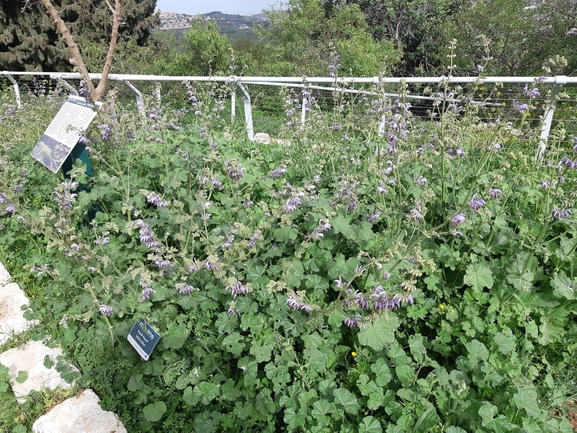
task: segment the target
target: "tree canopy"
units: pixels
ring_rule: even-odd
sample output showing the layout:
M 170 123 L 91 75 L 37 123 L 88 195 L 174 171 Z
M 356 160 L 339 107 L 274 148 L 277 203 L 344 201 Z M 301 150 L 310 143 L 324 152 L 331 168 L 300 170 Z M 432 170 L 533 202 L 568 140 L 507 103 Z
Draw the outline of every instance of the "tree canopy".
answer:
M 72 66 L 69 61 L 71 54 L 62 39 L 52 19 L 46 12 L 46 8 L 39 2 L 24 0 L 0 0 L 0 68 L 6 70 L 40 70 L 55 71 L 70 70 Z M 112 26 L 110 10 L 104 0 L 85 1 L 77 0 L 53 0 L 54 5 L 80 47 L 83 42 L 100 42 L 108 40 Z M 154 13 L 156 6 L 156 0 L 122 0 L 122 23 L 119 30 L 120 40 L 133 40 L 139 45 L 144 44 L 150 35 L 150 30 L 159 24 L 158 15 Z

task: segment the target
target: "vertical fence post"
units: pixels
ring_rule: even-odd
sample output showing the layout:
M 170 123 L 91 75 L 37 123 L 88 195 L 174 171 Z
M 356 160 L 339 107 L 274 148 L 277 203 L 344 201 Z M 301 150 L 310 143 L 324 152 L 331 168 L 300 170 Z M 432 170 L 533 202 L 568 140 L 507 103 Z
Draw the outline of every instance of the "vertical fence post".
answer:
M 231 123 L 234 123 L 235 118 L 236 114 L 236 77 L 231 77 L 231 80 L 235 80 L 229 83 L 230 90 L 231 94 Z
M 2 75 L 6 76 L 11 82 L 13 85 L 15 94 L 16 104 L 19 109 L 21 108 L 21 98 L 20 93 L 19 86 L 17 82 L 12 76 L 7 73 L 2 73 Z
M 308 110 L 310 102 L 310 94 L 309 89 L 306 82 L 304 82 L 304 86 L 302 92 L 302 100 L 301 121 L 301 125 L 303 125 L 304 126 L 306 118 L 306 113 Z
M 536 161 L 542 161 L 545 152 L 555 110 L 556 106 L 556 98 L 562 90 L 567 81 L 567 76 L 557 76 L 550 93 L 545 110 L 541 131 L 540 138 L 536 153 Z
M 251 101 L 250 96 L 242 84 L 243 83 L 238 83 L 238 87 L 240 88 L 243 93 L 243 97 L 245 116 L 246 128 L 249 140 L 254 142 L 254 136 L 252 116 Z
M 161 106 L 162 104 L 162 99 L 161 90 L 162 86 L 160 82 L 159 81 L 155 81 L 154 84 L 154 93 L 158 106 Z
M 127 80 L 123 80 L 123 81 L 136 95 L 136 99 L 138 112 L 142 115 L 145 115 L 145 109 L 142 95 L 140 91 L 133 85 Z

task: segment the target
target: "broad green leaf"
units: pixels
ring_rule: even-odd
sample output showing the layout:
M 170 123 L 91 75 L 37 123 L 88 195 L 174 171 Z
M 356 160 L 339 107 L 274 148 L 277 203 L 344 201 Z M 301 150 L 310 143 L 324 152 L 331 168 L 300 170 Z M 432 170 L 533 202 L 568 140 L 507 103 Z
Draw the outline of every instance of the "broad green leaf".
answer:
M 163 343 L 166 349 L 180 349 L 184 344 L 189 336 L 190 332 L 185 326 L 171 325 L 169 326 L 167 335 L 163 337 Z
M 29 375 L 27 371 L 19 371 L 17 376 L 15 380 L 17 383 L 21 384 L 27 380 Z
M 459 427 L 458 427 L 450 426 L 452 427 L 448 427 L 445 432 L 448 433 L 467 433 L 467 432 Z
M 379 421 L 375 418 L 371 416 L 364 417 L 359 427 L 358 432 L 361 433 L 382 433 L 382 427 Z
M 563 298 L 571 300 L 575 299 L 574 289 L 577 288 L 577 279 L 572 279 L 568 277 L 564 271 L 560 271 L 556 276 L 553 281 L 553 285 L 554 289 L 553 294 L 558 298 Z
M 325 417 L 336 410 L 334 403 L 329 402 L 326 400 L 322 399 L 314 402 L 312 412 L 311 410 L 311 415 L 317 419 L 317 420 L 324 419 L 328 421 Z
M 425 358 L 426 354 L 426 349 L 424 345 L 423 338 L 422 334 L 414 334 L 409 339 L 409 343 L 410 351 L 415 361 L 421 361 Z
M 135 374 L 130 377 L 127 387 L 129 391 L 134 392 L 140 389 L 144 386 L 143 378 L 143 374 Z
M 468 351 L 468 358 L 474 366 L 480 362 L 483 362 L 487 360 L 489 356 L 489 352 L 486 347 L 483 343 L 475 339 L 465 345 Z
M 414 381 L 415 377 L 415 373 L 411 365 L 407 364 L 403 364 L 401 365 L 397 365 L 395 369 L 396 374 L 398 378 L 404 386 L 410 385 Z
M 360 406 L 354 394 L 346 389 L 342 388 L 337 388 L 333 393 L 335 399 L 335 403 L 342 406 L 346 412 L 352 414 L 356 414 L 360 408 Z
M 152 422 L 159 421 L 165 413 L 167 409 L 166 404 L 160 401 L 161 402 L 156 402 L 148 405 L 143 408 L 143 413 L 146 419 Z
M 479 410 L 478 412 L 482 419 L 482 425 L 487 428 L 497 433 L 504 433 L 509 432 L 518 426 L 513 424 L 503 415 L 498 415 L 498 408 L 491 403 L 485 402 Z
M 329 325 L 340 328 L 342 325 L 347 316 L 340 310 L 334 310 L 329 314 L 328 321 Z
M 375 382 L 378 386 L 383 387 L 388 386 L 392 376 L 389 367 L 384 359 L 378 358 L 370 367 L 371 370 L 376 376 Z
M 306 410 L 300 410 L 299 412 L 295 412 L 295 410 L 291 408 L 285 409 L 284 420 L 288 424 L 289 430 L 295 430 L 299 427 L 305 426 L 306 418 Z
M 534 418 L 540 418 L 542 412 L 538 405 L 537 401 L 538 397 L 537 393 L 534 389 L 530 388 L 526 388 L 524 389 L 519 389 L 516 394 L 514 394 L 512 399 L 517 408 L 525 410 L 528 415 Z
M 539 329 L 540 333 L 538 340 L 539 343 L 543 345 L 558 341 L 564 333 L 564 329 L 555 325 L 546 317 L 541 317 Z
M 244 338 L 242 335 L 237 332 L 233 332 L 233 333 L 225 337 L 222 342 L 222 346 L 229 352 L 236 356 L 241 354 L 245 347 L 245 343 L 243 342 Z
M 276 343 L 275 336 L 271 334 L 266 334 L 257 340 L 253 340 L 250 349 L 250 354 L 254 355 L 257 363 L 261 362 L 265 362 L 270 360 L 272 351 L 274 348 Z
M 476 293 L 481 292 L 483 288 L 492 288 L 494 283 L 491 270 L 487 267 L 479 263 L 475 263 L 468 266 L 464 278 L 464 283 L 471 286 Z
M 499 351 L 505 355 L 507 355 L 514 351 L 516 347 L 516 340 L 514 335 L 512 335 L 512 331 L 508 328 L 505 328 L 504 333 L 499 332 L 494 336 L 493 340 L 497 345 Z
M 273 233 L 273 237 L 277 242 L 281 242 L 285 243 L 291 240 L 295 240 L 298 236 L 298 232 L 295 228 L 288 226 L 275 229 Z
M 354 232 L 348 220 L 344 216 L 339 214 L 331 220 L 331 224 L 335 233 L 340 233 L 348 237 L 354 237 Z
M 397 315 L 390 312 L 388 317 L 380 317 L 374 322 L 368 324 L 366 328 L 362 330 L 358 333 L 359 343 L 364 346 L 368 346 L 377 351 L 381 350 L 388 344 L 392 343 L 395 338 L 395 330 L 401 325 Z

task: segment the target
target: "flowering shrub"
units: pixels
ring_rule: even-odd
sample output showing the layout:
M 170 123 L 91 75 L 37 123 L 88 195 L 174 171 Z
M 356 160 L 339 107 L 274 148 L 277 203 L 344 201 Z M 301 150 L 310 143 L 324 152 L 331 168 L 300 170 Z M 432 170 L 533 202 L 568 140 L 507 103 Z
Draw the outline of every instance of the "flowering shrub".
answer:
M 577 178 L 573 140 L 560 130 L 550 142 L 545 162 L 534 162 L 532 143 L 520 141 L 504 121 L 478 125 L 476 108 L 456 110 L 449 106 L 459 95 L 442 82 L 436 120 L 427 122 L 414 118 L 402 92 L 396 100 L 359 101 L 370 110 L 361 129 L 354 110 L 326 114 L 311 102 L 309 122 L 301 126 L 290 109 L 284 130 L 291 143 L 262 145 L 229 132 L 216 103 L 189 87 L 191 123 L 180 123 L 158 108 L 144 120 L 120 111 L 106 124 L 106 138 L 97 126 L 88 136 L 95 176 L 88 179 L 79 160 L 67 180 L 49 174 L 26 157 L 31 139 L 3 143 L 0 178 L 1 243 L 9 249 L 28 244 L 26 256 L 12 252 L 25 267 L 11 272 L 39 280 L 30 305 L 82 372 L 81 385 L 95 388 L 107 409 L 115 410 L 130 431 L 281 431 L 405 432 L 426 431 L 572 431 L 567 421 L 557 416 L 567 398 L 557 373 L 572 364 L 577 345 L 573 342 L 577 229 L 574 217 Z M 144 317 L 162 336 L 149 362 L 142 361 L 125 340 L 131 326 Z M 13 128 L 21 122 L 24 112 L 2 118 Z M 532 87 L 525 98 L 539 95 Z

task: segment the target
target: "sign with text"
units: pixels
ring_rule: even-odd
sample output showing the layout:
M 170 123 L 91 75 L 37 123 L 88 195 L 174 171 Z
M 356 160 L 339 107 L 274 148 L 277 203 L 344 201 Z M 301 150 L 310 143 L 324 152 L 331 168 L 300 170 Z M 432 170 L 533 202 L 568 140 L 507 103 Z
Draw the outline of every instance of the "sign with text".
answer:
M 142 319 L 133 326 L 127 338 L 130 343 L 143 359 L 147 362 L 154 348 L 160 339 L 160 335 L 148 324 L 146 320 Z
M 96 111 L 102 104 L 98 102 L 96 107 L 84 98 L 75 96 L 69 96 L 32 151 L 31 156 L 54 173 L 58 171 L 78 141 L 80 136 L 88 127 L 96 115 Z

